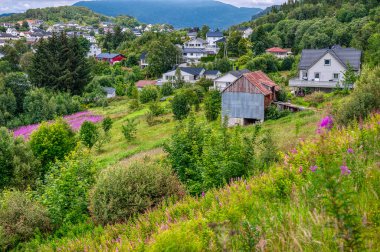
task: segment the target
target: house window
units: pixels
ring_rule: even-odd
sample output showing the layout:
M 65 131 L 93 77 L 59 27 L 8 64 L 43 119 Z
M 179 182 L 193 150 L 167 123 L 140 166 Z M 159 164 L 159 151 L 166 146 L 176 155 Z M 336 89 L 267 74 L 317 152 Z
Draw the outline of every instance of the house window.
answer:
M 331 64 L 331 60 L 329 59 L 325 59 L 324 62 L 325 67 L 326 66 L 330 66 Z
M 302 74 L 302 79 L 307 79 L 308 76 L 307 71 L 303 71 Z
M 314 73 L 314 79 L 318 79 L 319 81 L 320 77 L 320 73 Z
M 339 73 L 334 73 L 333 75 L 333 79 L 339 79 Z

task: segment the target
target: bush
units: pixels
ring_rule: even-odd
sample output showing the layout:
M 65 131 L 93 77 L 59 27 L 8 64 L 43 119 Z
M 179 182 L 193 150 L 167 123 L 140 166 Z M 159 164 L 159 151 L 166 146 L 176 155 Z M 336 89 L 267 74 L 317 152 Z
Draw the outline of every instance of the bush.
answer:
M 126 122 L 128 122 L 124 125 L 122 125 L 122 131 L 124 136 L 127 141 L 131 141 L 136 138 L 137 126 L 137 122 L 136 124 L 135 119 L 127 119 Z
M 85 152 L 79 150 L 66 157 L 64 161 L 59 161 L 53 166 L 51 171 L 46 178 L 46 184 L 43 188 L 43 192 L 40 198 L 40 200 L 47 208 L 51 216 L 53 224 L 58 227 L 65 223 L 71 223 L 75 224 L 85 220 L 87 213 L 88 192 L 94 181 L 94 171 L 95 165 L 86 152 Z
M 173 87 L 172 83 L 166 82 L 168 83 L 164 83 L 161 88 L 161 95 L 164 96 L 169 96 L 173 94 Z
M 288 110 L 280 110 L 276 105 L 272 105 L 265 109 L 265 120 L 276 120 L 286 116 L 290 114 L 291 112 Z
M 337 121 L 342 124 L 348 124 L 353 120 L 367 117 L 370 113 L 379 109 L 380 109 L 380 99 L 377 97 L 380 97 L 380 67 L 375 67 L 377 68 L 371 69 L 367 68 L 363 69 L 361 76 L 359 80 L 356 84 L 356 87 L 351 96 L 338 107 L 334 112 L 334 116 Z
M 140 108 L 140 104 L 138 99 L 131 99 L 129 103 L 129 109 L 133 111 L 138 110 Z
M 274 55 L 268 54 L 263 54 L 265 55 L 258 56 L 253 59 L 247 63 L 246 68 L 252 71 L 260 70 L 267 73 L 274 72 L 276 72 L 278 69 L 277 64 L 277 60 Z
M 91 192 L 90 201 L 90 210 L 93 218 L 96 223 L 104 224 L 111 224 L 121 222 L 126 222 L 128 218 L 135 214 L 143 211 L 158 204 L 165 198 L 174 195 L 183 195 L 183 190 L 178 180 L 167 167 L 163 167 L 157 163 L 149 162 L 145 161 L 144 163 L 136 163 L 128 167 L 119 166 L 108 168 L 101 173 Z
M 311 94 L 304 97 L 304 100 L 310 104 L 311 106 L 316 107 L 320 104 L 324 102 L 325 100 L 325 94 L 322 92 L 315 92 Z
M 206 94 L 204 102 L 205 112 L 207 120 L 212 121 L 216 120 L 218 117 L 221 111 L 221 96 L 220 92 L 216 90 L 212 90 Z
M 90 149 L 94 146 L 99 139 L 99 132 L 96 125 L 94 123 L 87 121 L 85 121 L 82 125 L 79 132 L 79 136 L 84 145 Z
M 144 104 L 152 101 L 156 101 L 158 99 L 159 95 L 159 94 L 158 90 L 156 86 L 148 85 L 143 88 L 140 93 L 140 102 Z
M 212 87 L 214 83 L 213 84 L 213 80 L 208 79 L 204 78 L 202 78 L 196 82 L 196 85 L 200 86 L 204 92 L 208 92 L 210 87 Z
M 76 141 L 75 134 L 67 123 L 61 119 L 59 119 L 54 123 L 50 124 L 46 123 L 42 123 L 38 129 L 32 133 L 30 140 L 30 145 L 33 152 L 36 157 L 40 160 L 43 167 L 42 175 L 46 173 L 48 165 L 55 162 L 57 160 L 63 160 L 64 157 L 74 149 L 76 145 Z
M 105 134 L 108 134 L 112 127 L 113 122 L 111 118 L 109 117 L 105 117 L 102 123 L 103 132 L 104 130 Z
M 12 186 L 21 190 L 25 190 L 29 187 L 34 188 L 36 184 L 36 182 L 40 177 L 41 167 L 39 162 L 35 158 L 31 149 L 29 145 L 25 143 L 23 139 L 19 138 L 15 139 L 12 134 L 10 134 L 6 128 L 0 128 L 0 190 L 6 187 Z
M 0 248 L 2 251 L 6 251 L 14 247 L 20 242 L 26 241 L 33 237 L 37 232 L 42 233 L 46 233 L 51 230 L 50 221 L 48 214 L 45 208 L 36 202 L 33 202 L 29 194 L 18 191 L 4 191 L 0 198 Z
M 197 95 L 193 90 L 189 89 L 185 89 L 177 93 L 174 97 L 172 101 L 172 109 L 174 116 L 175 120 L 182 120 L 186 118 L 189 114 L 191 110 L 192 105 L 199 105 L 199 100 Z

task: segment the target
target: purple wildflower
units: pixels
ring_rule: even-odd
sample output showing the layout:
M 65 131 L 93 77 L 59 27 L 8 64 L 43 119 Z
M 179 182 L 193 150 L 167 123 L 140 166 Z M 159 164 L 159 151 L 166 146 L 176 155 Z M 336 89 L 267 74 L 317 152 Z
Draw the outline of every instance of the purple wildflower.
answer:
M 292 154 L 297 154 L 298 153 L 296 148 L 293 148 L 291 151 Z
M 303 171 L 303 167 L 301 165 L 299 168 L 299 173 L 302 173 Z
M 326 116 L 326 117 L 322 119 L 318 126 L 319 126 L 317 132 L 317 134 L 321 134 L 323 131 L 321 130 L 327 130 L 327 131 L 332 129 L 333 125 L 333 121 L 332 117 L 328 116 Z
M 348 148 L 347 151 L 347 153 L 352 154 L 354 153 L 354 150 L 352 148 Z
M 343 175 L 347 175 L 351 174 L 351 169 L 350 171 L 346 165 L 345 163 L 344 165 L 343 165 L 340 167 L 341 171 L 342 176 Z
M 202 197 L 205 197 L 205 192 L 202 192 Z
M 315 165 L 313 166 L 311 166 L 310 169 L 313 173 L 314 172 L 316 171 L 318 167 Z

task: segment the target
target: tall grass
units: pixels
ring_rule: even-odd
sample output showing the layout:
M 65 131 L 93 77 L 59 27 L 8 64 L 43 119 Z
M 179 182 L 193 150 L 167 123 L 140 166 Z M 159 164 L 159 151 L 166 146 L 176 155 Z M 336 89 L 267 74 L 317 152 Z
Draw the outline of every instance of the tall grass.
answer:
M 286 153 L 282 153 L 282 161 L 274 166 L 267 172 L 247 180 L 237 179 L 221 190 L 213 190 L 198 198 L 188 197 L 177 203 L 168 202 L 157 208 L 135 217 L 126 223 L 96 229 L 92 232 L 76 238 L 57 239 L 40 246 L 30 243 L 27 248 L 42 251 L 136 251 L 255 251 L 377 251 L 380 246 L 380 182 L 380 114 L 374 114 L 366 122 L 345 128 L 322 128 L 314 140 L 301 141 L 298 146 Z

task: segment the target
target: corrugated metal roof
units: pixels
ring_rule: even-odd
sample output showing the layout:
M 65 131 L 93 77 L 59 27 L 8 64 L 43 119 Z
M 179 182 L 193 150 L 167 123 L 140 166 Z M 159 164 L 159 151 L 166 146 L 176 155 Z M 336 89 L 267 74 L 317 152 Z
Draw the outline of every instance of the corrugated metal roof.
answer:
M 97 54 L 96 58 L 111 59 L 116 57 L 120 55 L 121 54 L 107 53 L 102 53 L 98 55 Z

